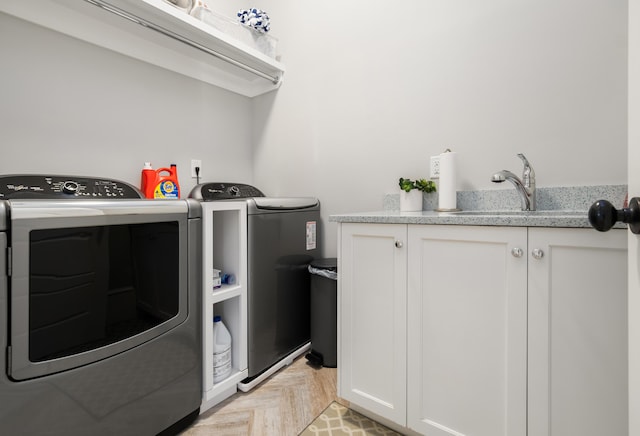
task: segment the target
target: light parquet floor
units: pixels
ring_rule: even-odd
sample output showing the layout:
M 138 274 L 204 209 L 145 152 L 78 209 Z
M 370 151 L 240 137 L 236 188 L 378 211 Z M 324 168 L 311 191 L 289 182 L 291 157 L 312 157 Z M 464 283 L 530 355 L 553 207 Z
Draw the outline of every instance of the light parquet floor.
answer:
M 317 368 L 309 365 L 303 355 L 289 366 L 281 370 L 249 392 L 239 392 L 201 415 L 181 436 L 201 436 L 206 435 L 227 436 L 297 436 L 330 404 L 336 399 L 336 368 Z

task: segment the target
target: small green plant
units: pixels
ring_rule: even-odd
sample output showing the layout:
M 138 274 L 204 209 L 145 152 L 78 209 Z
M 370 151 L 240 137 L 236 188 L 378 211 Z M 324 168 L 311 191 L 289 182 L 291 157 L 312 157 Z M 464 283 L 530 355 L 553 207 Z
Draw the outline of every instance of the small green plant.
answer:
M 406 192 L 410 192 L 411 190 L 416 189 L 426 193 L 435 192 L 436 190 L 436 186 L 434 182 L 423 178 L 413 181 L 409 179 L 399 178 L 399 184 L 400 188 Z

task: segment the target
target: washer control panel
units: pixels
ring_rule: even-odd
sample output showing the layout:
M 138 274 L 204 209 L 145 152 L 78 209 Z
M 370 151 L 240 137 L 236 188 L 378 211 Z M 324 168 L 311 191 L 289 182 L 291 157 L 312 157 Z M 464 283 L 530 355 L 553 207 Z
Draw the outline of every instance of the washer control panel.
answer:
M 144 198 L 138 189 L 127 183 L 109 179 L 102 179 L 86 177 L 38 175 L 0 175 L 0 199 L 25 199 L 29 198 L 40 199 L 94 198 L 105 199 L 135 199 Z
M 238 183 L 231 183 L 218 182 L 214 183 L 208 183 L 197 185 L 191 192 L 189 197 L 205 201 L 211 201 L 237 199 L 256 197 L 264 197 L 264 194 L 258 189 L 250 185 Z

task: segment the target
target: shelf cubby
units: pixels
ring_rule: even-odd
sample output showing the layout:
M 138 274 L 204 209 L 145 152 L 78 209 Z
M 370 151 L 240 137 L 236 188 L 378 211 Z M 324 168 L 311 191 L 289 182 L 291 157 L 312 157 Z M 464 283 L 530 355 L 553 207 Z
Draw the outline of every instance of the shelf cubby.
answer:
M 237 383 L 248 376 L 247 337 L 247 218 L 246 203 L 241 201 L 202 202 L 203 248 L 203 372 L 203 400 L 201 413 L 237 392 Z M 213 331 L 213 317 L 220 315 L 232 338 L 232 372 L 228 378 L 218 383 L 213 383 Z M 213 268 L 235 275 L 235 282 L 213 289 Z

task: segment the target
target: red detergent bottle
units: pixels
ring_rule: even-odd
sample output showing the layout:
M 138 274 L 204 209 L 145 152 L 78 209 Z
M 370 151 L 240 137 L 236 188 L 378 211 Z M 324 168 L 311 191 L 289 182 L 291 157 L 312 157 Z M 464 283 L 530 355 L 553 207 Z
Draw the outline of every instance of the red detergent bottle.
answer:
M 142 170 L 141 183 L 141 190 L 146 198 L 155 199 L 180 199 L 180 191 L 177 173 L 177 165 L 171 164 L 170 168 L 161 168 L 154 170 L 149 162 L 146 162 Z

